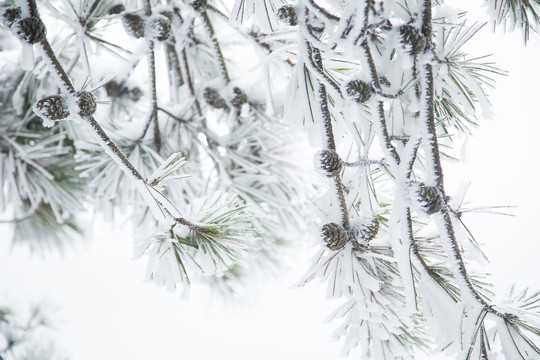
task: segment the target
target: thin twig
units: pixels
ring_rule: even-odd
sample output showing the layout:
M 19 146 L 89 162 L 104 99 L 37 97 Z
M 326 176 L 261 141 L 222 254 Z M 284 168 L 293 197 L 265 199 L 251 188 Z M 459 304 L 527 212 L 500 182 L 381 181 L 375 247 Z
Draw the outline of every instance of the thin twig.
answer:
M 151 96 L 151 112 L 150 119 L 152 119 L 154 123 L 154 131 L 153 135 L 154 139 L 154 144 L 158 152 L 160 151 L 161 147 L 161 138 L 157 110 L 157 97 L 156 74 L 155 63 L 154 40 L 148 40 L 148 55 L 149 74 L 150 84 L 149 84 Z
M 400 158 L 394 146 L 391 142 L 386 123 L 385 115 L 384 110 L 384 105 L 382 101 L 378 101 L 377 110 L 377 117 L 379 129 L 385 146 L 384 147 L 388 154 L 390 159 L 394 161 L 397 166 L 400 162 Z M 361 45 L 364 50 L 367 60 L 370 71 L 371 78 L 375 88 L 381 90 L 380 83 L 375 64 L 368 42 L 364 40 Z
M 203 10 L 200 14 L 202 18 L 203 23 L 208 35 L 212 42 L 217 59 L 219 63 L 222 75 L 226 83 L 230 83 L 230 78 L 227 69 L 221 48 L 214 31 L 213 26 L 207 12 Z
M 188 123 L 191 121 L 179 117 L 173 114 L 169 111 L 165 109 L 158 106 L 157 109 L 159 111 L 163 112 L 168 115 L 168 116 L 181 123 Z

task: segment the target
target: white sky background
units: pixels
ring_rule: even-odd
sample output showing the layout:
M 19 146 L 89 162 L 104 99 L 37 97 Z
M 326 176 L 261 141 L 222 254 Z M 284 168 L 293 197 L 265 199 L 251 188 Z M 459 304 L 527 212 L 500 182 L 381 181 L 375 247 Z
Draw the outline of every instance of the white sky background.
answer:
M 236 359 L 302 359 L 319 360 L 338 359 L 342 344 L 330 341 L 331 333 L 337 324 L 325 324 L 324 320 L 337 306 L 339 301 L 326 301 L 324 287 L 314 283 L 302 289 L 292 289 L 291 285 L 303 274 L 315 249 L 308 249 L 300 253 L 282 279 L 262 284 L 256 296 L 245 303 L 224 306 L 219 299 L 211 299 L 203 288 L 193 287 L 190 300 L 182 300 L 180 295 L 143 282 L 146 260 L 132 261 L 132 244 L 129 231 L 113 231 L 104 224 L 85 245 L 61 255 L 49 255 L 44 259 L 31 255 L 23 248 L 9 249 L 7 227 L 1 227 L 0 256 L 0 299 L 22 307 L 43 300 L 51 305 L 51 316 L 56 326 L 56 340 L 71 360 L 120 359 L 140 360 L 147 359 Z M 496 116 L 494 121 L 482 121 L 470 142 L 469 160 L 467 164 L 445 168 L 447 192 L 451 194 L 460 182 L 473 181 L 465 198 L 472 206 L 517 205 L 512 211 L 517 217 L 476 214 L 465 215 L 464 220 L 481 243 L 491 262 L 488 271 L 494 274 L 493 281 L 504 290 L 506 285 L 517 281 L 520 285 L 540 289 L 540 238 L 537 228 L 540 217 L 540 170 L 539 150 L 535 144 L 540 140 L 540 120 L 536 106 L 540 100 L 540 41 L 532 39 L 525 49 L 520 34 L 493 35 L 486 27 L 470 44 L 471 52 L 476 55 L 492 53 L 498 66 L 510 72 L 508 77 L 498 77 L 496 90 L 489 92 Z

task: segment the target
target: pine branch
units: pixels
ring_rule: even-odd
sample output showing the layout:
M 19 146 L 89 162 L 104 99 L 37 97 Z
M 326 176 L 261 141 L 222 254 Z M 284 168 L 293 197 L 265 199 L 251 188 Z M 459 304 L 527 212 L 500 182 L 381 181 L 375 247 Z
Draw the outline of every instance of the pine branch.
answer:
M 422 65 L 420 69 L 421 93 L 422 97 L 421 116 L 424 120 L 424 135 L 423 146 L 428 155 L 426 158 L 431 180 L 439 190 L 444 198 L 445 196 L 441 162 L 434 115 L 434 97 L 433 74 L 432 66 L 429 62 Z M 451 261 L 450 265 L 457 281 L 462 292 L 462 296 L 466 302 L 471 301 L 478 303 L 489 312 L 506 320 L 506 315 L 497 311 L 493 306 L 489 305 L 486 301 L 477 291 L 471 281 L 458 245 L 450 213 L 446 206 L 442 210 L 434 215 L 437 225 L 441 232 L 444 247 Z M 422 7 L 422 32 L 430 45 L 432 34 L 432 7 L 431 0 L 424 0 Z
M 173 210 L 167 207 L 173 204 L 165 204 L 155 198 L 156 191 L 146 180 L 107 134 L 94 118 L 92 114 L 96 110 L 87 111 L 81 108 L 77 115 L 83 120 L 87 122 L 98 137 L 100 145 L 107 153 L 120 167 L 126 175 L 135 179 L 141 183 L 143 195 L 147 196 L 146 191 L 150 192 L 151 202 L 154 200 L 162 212 L 165 211 L 169 213 Z M 59 63 L 55 54 L 47 40 L 45 35 L 40 43 L 45 51 L 44 54 L 53 68 L 53 71 L 58 74 L 60 84 L 70 93 L 76 93 L 74 88 L 61 65 Z M 155 73 L 151 71 L 154 75 L 151 84 L 153 91 L 153 114 L 157 114 L 157 105 L 155 91 Z M 150 4 L 148 0 L 146 4 L 146 12 L 151 14 Z M 153 71 L 156 64 L 152 61 L 148 61 Z M 153 55 L 153 44 L 150 40 L 150 46 L 151 52 Z M 32 12 L 37 14 L 37 8 Z M 181 217 L 174 215 L 175 219 Z M 29 0 L 29 4 L 34 2 Z M 81 100 L 79 98 L 79 105 Z
M 382 101 L 378 101 L 377 108 L 377 128 L 384 144 L 385 144 L 384 149 L 387 159 L 395 166 L 399 165 L 401 160 L 394 146 L 391 142 L 386 123 L 384 109 L 384 105 Z M 364 51 L 368 64 L 372 81 L 376 89 L 381 90 L 380 82 L 373 57 L 367 40 L 364 40 L 361 45 Z

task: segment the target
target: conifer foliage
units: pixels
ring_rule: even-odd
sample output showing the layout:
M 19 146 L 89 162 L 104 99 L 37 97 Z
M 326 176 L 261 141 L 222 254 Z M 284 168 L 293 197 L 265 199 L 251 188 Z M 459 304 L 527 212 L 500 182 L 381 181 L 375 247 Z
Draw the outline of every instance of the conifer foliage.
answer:
M 455 134 L 467 135 L 476 124 L 475 109 L 490 107 L 485 92 L 501 69 L 468 57 L 462 48 L 481 26 L 467 24 L 464 15 L 435 0 L 393 1 L 300 0 L 289 3 L 273 0 L 237 0 L 232 3 L 210 0 L 127 1 L 97 0 L 38 1 L 23 0 L 2 2 L 0 44 L 0 149 L 1 209 L 15 228 L 13 243 L 24 243 L 36 250 L 69 246 L 84 235 L 82 220 L 90 210 L 113 220 L 118 211 L 128 212 L 133 220 L 135 254 L 148 262 L 146 279 L 171 290 L 187 290 L 192 281 L 205 282 L 218 291 L 240 293 L 250 277 L 273 271 L 288 244 L 308 233 L 320 249 L 299 283 L 302 287 L 315 278 L 328 282 L 327 295 L 343 302 L 330 318 L 339 325 L 333 336 L 343 340 L 345 354 L 356 348 L 361 359 L 406 359 L 433 346 L 458 359 L 540 359 L 540 317 L 536 305 L 539 293 L 512 292 L 508 307 L 493 304 L 491 290 L 472 255 L 481 253 L 444 186 L 443 165 Z M 522 25 L 527 33 L 538 21 L 538 3 L 508 0 L 491 3 L 495 22 Z M 295 154 L 305 153 L 305 135 L 313 146 L 316 175 L 304 170 Z M 0 358 L 9 355 L 0 347 Z

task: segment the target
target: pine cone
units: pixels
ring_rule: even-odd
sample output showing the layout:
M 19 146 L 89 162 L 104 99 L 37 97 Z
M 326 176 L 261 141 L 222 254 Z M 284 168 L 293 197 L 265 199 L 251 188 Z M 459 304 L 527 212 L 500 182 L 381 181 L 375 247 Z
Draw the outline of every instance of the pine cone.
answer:
M 378 233 L 380 225 L 380 223 L 378 219 L 374 217 L 375 218 L 372 218 L 370 222 L 364 224 L 364 226 L 359 229 L 359 234 L 362 240 L 366 242 L 368 242 L 375 238 Z
M 116 4 L 109 8 L 108 14 L 110 15 L 114 15 L 119 14 L 125 11 L 125 7 L 123 4 L 119 3 L 120 4 Z
M 127 13 L 122 16 L 122 21 L 125 31 L 130 35 L 138 39 L 144 37 L 144 29 L 145 25 L 142 17 L 135 13 Z
M 64 99 L 61 95 L 53 95 L 44 98 L 40 100 L 35 104 L 34 109 L 37 114 L 41 117 L 51 120 L 59 120 L 67 118 L 69 115 L 69 110 L 67 105 Z
M 135 88 L 129 89 L 128 93 L 129 99 L 133 101 L 133 102 L 137 102 L 143 97 L 144 93 L 140 88 L 136 87 Z
M 115 81 L 110 81 L 104 86 L 108 96 L 112 98 L 117 98 L 128 97 L 132 101 L 136 102 L 140 100 L 144 94 L 140 88 L 136 87 L 130 89 L 123 83 L 119 83 Z
M 291 5 L 285 5 L 281 7 L 276 11 L 276 13 L 277 17 L 283 22 L 291 26 L 294 26 L 298 24 L 298 21 L 297 14 L 295 6 Z
M 347 236 L 345 231 L 343 227 L 335 223 L 330 223 L 324 225 L 321 230 L 321 234 L 324 241 L 329 249 L 336 251 L 342 249 L 345 245 L 347 241 Z
M 46 29 L 44 23 L 39 18 L 35 17 L 28 17 L 19 20 L 16 24 L 16 34 L 20 39 L 25 41 L 30 44 L 34 44 L 40 42 L 46 35 Z
M 125 90 L 125 87 L 115 81 L 110 81 L 106 83 L 104 87 L 108 96 L 111 97 L 117 97 L 122 96 Z
M 238 110 L 247 102 L 247 95 L 239 88 L 234 86 L 233 91 L 234 95 L 231 100 L 231 104 Z
M 95 113 L 96 109 L 96 99 L 93 94 L 87 91 L 80 91 L 75 94 L 78 98 L 79 115 L 84 116 L 90 116 Z
M 399 28 L 401 40 L 402 45 L 408 50 L 409 54 L 416 55 L 420 53 L 424 50 L 426 43 L 425 37 L 423 35 L 417 28 L 411 25 L 403 25 Z
M 347 232 L 349 238 L 352 242 L 355 249 L 359 251 L 364 251 L 368 244 L 368 242 L 374 239 L 378 233 L 380 224 L 378 218 L 366 218 L 362 219 L 358 219 L 351 222 L 350 227 Z
M 207 4 L 207 0 L 191 0 L 191 5 L 194 10 L 198 12 L 202 12 L 206 10 Z
M 203 95 L 207 103 L 214 108 L 219 109 L 229 109 L 229 107 L 226 102 L 215 88 L 208 87 L 204 89 L 204 91 Z
M 7 8 L 2 14 L 2 22 L 6 27 L 11 28 L 14 23 L 21 19 L 21 8 L 22 7 L 18 6 L 17 7 Z
M 149 28 L 152 32 L 152 37 L 156 38 L 159 41 L 164 41 L 168 39 L 171 33 L 171 22 L 166 16 L 159 14 L 152 16 L 149 22 Z
M 372 94 L 372 89 L 370 84 L 366 82 L 359 80 L 351 80 L 345 84 L 345 92 L 348 97 L 358 103 L 365 103 L 371 98 Z
M 322 150 L 320 153 L 320 166 L 323 170 L 327 172 L 327 176 L 330 177 L 334 176 L 340 173 L 342 168 L 342 161 L 336 151 L 332 150 Z
M 430 215 L 438 212 L 442 209 L 443 205 L 443 198 L 440 192 L 437 187 L 432 186 L 428 186 L 423 183 L 420 183 L 416 191 L 417 199 L 425 212 Z

